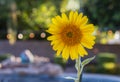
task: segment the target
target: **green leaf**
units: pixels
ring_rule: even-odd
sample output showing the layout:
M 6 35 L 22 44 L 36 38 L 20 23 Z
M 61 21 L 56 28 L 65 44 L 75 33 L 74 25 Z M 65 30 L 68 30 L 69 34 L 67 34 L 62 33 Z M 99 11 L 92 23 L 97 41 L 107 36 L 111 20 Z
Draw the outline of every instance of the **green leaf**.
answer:
M 93 57 L 85 59 L 82 63 L 82 65 L 83 67 L 89 63 L 94 59 L 95 59 L 95 56 L 93 56 Z

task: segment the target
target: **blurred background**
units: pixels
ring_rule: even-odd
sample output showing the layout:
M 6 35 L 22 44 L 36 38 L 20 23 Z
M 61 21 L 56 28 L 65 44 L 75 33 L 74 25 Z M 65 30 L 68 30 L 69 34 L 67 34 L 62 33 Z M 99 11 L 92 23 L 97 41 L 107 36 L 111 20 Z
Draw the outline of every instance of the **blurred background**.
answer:
M 49 25 L 51 22 L 51 18 L 57 15 L 59 15 L 63 12 L 67 13 L 71 10 L 76 10 L 83 13 L 88 16 L 89 20 L 89 22 L 94 24 L 95 26 L 95 30 L 94 34 L 96 37 L 96 43 L 93 49 L 92 50 L 88 50 L 89 54 L 90 55 L 86 57 L 90 57 L 96 55 L 96 59 L 90 63 L 90 64 L 85 67 L 84 72 L 89 73 L 100 73 L 107 74 L 120 75 L 120 23 L 120 0 L 0 0 L 0 59 L 1 63 L 0 66 L 2 70 L 2 68 L 2 64 L 5 60 L 10 58 L 14 56 L 14 60 L 9 60 L 12 61 L 11 66 L 13 62 L 15 62 L 20 63 L 20 62 L 24 63 L 25 62 L 29 63 L 34 61 L 30 59 L 33 58 L 37 58 L 39 59 L 35 59 L 38 61 L 42 60 L 38 58 L 39 57 L 44 57 L 48 59 L 44 61 L 44 58 L 43 58 L 43 62 L 46 62 L 48 60 L 53 63 L 59 64 L 63 68 L 65 72 L 76 72 L 74 65 L 75 62 L 70 60 L 68 61 L 63 60 L 61 57 L 55 57 L 55 53 L 52 49 L 51 45 L 50 44 L 46 39 L 49 35 L 45 30 L 49 29 Z M 29 50 L 29 55 L 31 56 L 26 56 L 26 49 Z M 9 64 L 4 64 L 3 67 L 6 67 L 4 66 Z

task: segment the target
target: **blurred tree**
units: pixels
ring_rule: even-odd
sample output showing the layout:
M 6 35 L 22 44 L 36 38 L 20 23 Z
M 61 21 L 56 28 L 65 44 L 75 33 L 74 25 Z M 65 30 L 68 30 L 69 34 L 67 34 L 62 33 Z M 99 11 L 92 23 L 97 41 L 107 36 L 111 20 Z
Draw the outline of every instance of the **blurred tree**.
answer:
M 18 19 L 19 29 L 17 30 L 23 30 L 27 29 L 28 31 L 30 30 L 39 31 L 40 29 L 44 29 L 48 27 L 48 25 L 51 21 L 51 17 L 56 16 L 54 15 L 58 15 L 56 14 L 59 13 L 58 9 L 60 8 L 59 5 L 61 3 L 57 3 L 61 1 L 57 0 L 58 1 L 54 0 L 30 0 L 32 1 L 28 0 L 16 0 L 18 8 Z
M 120 4 L 119 6 L 120 0 L 87 0 L 87 1 L 83 8 L 84 9 L 84 13 L 90 18 L 91 22 L 92 22 L 97 25 L 99 25 L 100 28 L 104 30 L 113 29 L 111 30 L 116 30 L 120 28 Z M 106 27 L 108 28 L 105 28 Z
M 0 16 L 0 38 L 3 38 L 3 34 L 4 34 L 4 38 L 6 38 L 7 33 L 7 29 L 10 27 L 14 27 L 12 26 L 12 22 L 11 16 L 10 18 L 11 13 L 10 2 L 14 1 L 15 2 L 17 7 L 16 6 L 17 10 L 16 9 L 17 20 L 15 21 L 13 21 L 14 22 L 18 21 L 17 22 L 17 26 L 19 27 L 15 28 L 19 32 L 21 32 L 29 35 L 30 32 L 34 32 L 35 31 L 40 32 L 41 30 L 43 31 L 48 28 L 49 23 L 51 22 L 51 18 L 56 15 L 61 13 L 60 12 L 61 2 L 64 0 L 0 0 L 0 13 L 1 11 Z
M 9 43 L 12 44 L 14 44 L 16 40 L 17 30 L 17 8 L 15 0 L 9 0 L 7 5 L 9 8 L 9 10 L 7 22 L 7 33 L 8 31 L 7 38 L 9 39 Z
M 16 33 L 17 26 L 17 22 L 16 9 L 16 5 L 15 0 L 0 0 L 0 13 L 1 11 L 0 16 L 0 28 L 1 26 L 0 31 L 1 35 L 0 33 L 0 38 L 5 39 L 6 37 L 9 39 L 10 43 L 14 43 L 16 38 L 16 35 L 17 31 Z M 8 31 L 9 35 L 7 36 L 7 33 Z
M 7 0 L 0 0 L 0 13 L 1 11 L 0 16 L 0 38 L 5 39 L 6 38 L 7 30 L 7 21 L 6 21 L 8 18 L 9 9 L 7 4 Z

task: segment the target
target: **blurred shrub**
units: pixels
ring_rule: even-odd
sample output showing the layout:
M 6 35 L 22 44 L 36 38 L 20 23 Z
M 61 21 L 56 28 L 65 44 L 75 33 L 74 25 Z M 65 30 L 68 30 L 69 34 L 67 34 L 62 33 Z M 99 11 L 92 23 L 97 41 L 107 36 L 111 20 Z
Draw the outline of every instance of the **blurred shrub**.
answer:
M 96 62 L 98 63 L 94 64 L 88 65 L 85 67 L 85 72 L 93 73 L 97 73 L 110 74 L 120 75 L 120 70 L 119 72 L 120 68 L 120 64 L 117 64 L 116 61 L 117 59 L 116 54 L 112 53 L 105 52 L 103 53 L 99 53 L 96 58 Z
M 55 56 L 54 59 L 54 63 L 59 64 L 64 70 L 66 67 L 66 63 L 67 61 L 60 56 Z
M 36 0 L 38 1 L 34 0 L 36 1 L 32 0 L 32 1 L 27 0 L 23 0 L 19 1 L 20 0 L 15 0 L 18 8 L 18 23 L 19 27 L 18 30 L 27 30 L 25 29 L 30 30 L 32 30 L 37 31 L 41 29 L 42 28 L 47 28 L 49 23 L 51 22 L 51 18 L 57 14 L 58 13 L 56 5 L 58 1 L 50 0 L 52 1 L 48 0 Z M 59 4 L 58 7 L 59 9 Z
M 12 55 L 10 54 L 0 54 L 0 62 L 1 62 L 6 59 L 10 57 Z
M 97 54 L 97 58 L 96 56 L 97 59 L 96 59 L 99 64 L 103 64 L 108 62 L 112 62 L 115 63 L 116 61 L 116 54 L 112 53 L 104 52 L 105 53 L 101 53 Z
M 3 12 L 1 13 L 0 14 L 0 31 L 1 35 L 0 33 L 0 38 L 5 38 L 6 40 L 7 31 L 8 27 L 7 26 L 11 21 L 12 20 L 11 13 L 13 13 L 17 15 L 17 28 L 16 28 L 18 33 L 21 33 L 26 34 L 25 37 L 25 39 L 28 39 L 28 36 L 30 32 L 35 32 L 35 31 L 39 32 L 43 31 L 43 32 L 47 29 L 52 17 L 55 16 L 60 13 L 60 9 L 61 3 L 63 0 L 0 0 L 0 12 Z M 16 5 L 18 7 L 14 10 L 10 10 L 10 5 L 10 4 L 14 2 Z M 14 5 L 11 5 L 12 6 L 14 7 Z M 8 26 L 10 27 L 9 24 Z M 12 23 L 11 24 L 12 26 Z M 24 32 L 26 33 L 23 33 Z
M 99 25 L 102 30 L 105 30 L 110 29 L 115 30 L 119 29 L 120 25 L 119 27 L 120 20 L 119 22 L 120 16 L 120 11 L 117 10 L 120 8 L 119 2 L 120 4 L 120 0 L 87 0 L 87 1 L 83 8 L 84 9 L 84 13 L 87 14 L 88 17 L 90 18 L 91 22 L 95 24 L 95 25 Z

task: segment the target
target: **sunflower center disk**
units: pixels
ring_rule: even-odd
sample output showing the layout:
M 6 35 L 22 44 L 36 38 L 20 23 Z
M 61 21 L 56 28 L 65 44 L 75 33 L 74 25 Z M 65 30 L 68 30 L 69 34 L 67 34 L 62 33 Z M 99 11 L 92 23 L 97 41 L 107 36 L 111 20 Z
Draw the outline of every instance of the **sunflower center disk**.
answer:
M 82 36 L 81 35 L 80 29 L 76 27 L 72 27 L 70 28 L 66 28 L 64 29 L 62 34 L 61 35 L 62 40 L 65 44 L 69 46 L 73 46 L 80 43 L 80 40 Z
M 66 32 L 66 36 L 70 38 L 74 37 L 73 36 L 73 33 L 72 32 L 68 32 L 67 34 Z

